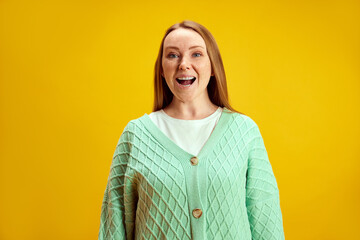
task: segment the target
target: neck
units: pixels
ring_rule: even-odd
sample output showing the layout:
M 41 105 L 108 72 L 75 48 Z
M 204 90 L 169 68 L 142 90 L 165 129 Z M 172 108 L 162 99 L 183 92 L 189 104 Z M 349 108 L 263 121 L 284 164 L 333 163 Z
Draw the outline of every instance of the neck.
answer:
M 201 99 L 197 99 L 192 101 L 182 101 L 177 98 L 174 96 L 172 101 L 168 106 L 163 109 L 167 115 L 168 115 L 174 118 L 188 120 L 194 120 L 206 118 L 208 116 L 209 116 L 217 110 L 218 106 L 212 103 L 208 96 Z

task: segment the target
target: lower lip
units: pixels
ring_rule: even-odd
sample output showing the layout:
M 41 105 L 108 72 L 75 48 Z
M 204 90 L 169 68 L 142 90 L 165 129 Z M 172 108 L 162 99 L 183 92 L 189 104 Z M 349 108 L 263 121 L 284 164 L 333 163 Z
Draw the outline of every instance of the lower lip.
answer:
M 197 80 L 196 78 L 195 80 L 192 84 L 188 85 L 183 85 L 179 83 L 179 82 L 175 80 L 178 87 L 182 89 L 187 89 L 194 85 Z

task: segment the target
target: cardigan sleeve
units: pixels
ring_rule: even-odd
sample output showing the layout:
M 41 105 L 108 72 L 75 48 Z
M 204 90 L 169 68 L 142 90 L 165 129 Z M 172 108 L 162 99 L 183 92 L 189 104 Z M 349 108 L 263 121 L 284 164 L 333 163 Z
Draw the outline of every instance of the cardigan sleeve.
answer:
M 130 138 L 131 132 L 128 124 L 122 133 L 115 150 L 112 161 L 106 187 L 104 194 L 101 210 L 100 227 L 98 237 L 99 240 L 110 240 L 133 239 L 135 222 L 135 214 L 137 201 L 136 182 L 133 177 L 129 165 L 131 146 Z
M 252 120 L 251 120 L 249 152 L 246 185 L 246 206 L 253 240 L 263 239 L 270 240 L 280 240 L 285 239 L 283 227 L 282 212 L 281 214 L 279 192 L 277 184 L 268 156 L 261 133 L 256 123 Z

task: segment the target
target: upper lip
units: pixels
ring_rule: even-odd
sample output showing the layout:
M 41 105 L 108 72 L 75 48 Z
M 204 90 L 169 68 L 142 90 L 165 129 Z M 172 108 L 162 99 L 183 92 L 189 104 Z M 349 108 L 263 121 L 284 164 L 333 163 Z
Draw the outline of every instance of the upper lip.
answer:
M 197 78 L 195 76 L 191 75 L 180 75 L 175 78 L 183 78 L 188 77 L 192 77 Z

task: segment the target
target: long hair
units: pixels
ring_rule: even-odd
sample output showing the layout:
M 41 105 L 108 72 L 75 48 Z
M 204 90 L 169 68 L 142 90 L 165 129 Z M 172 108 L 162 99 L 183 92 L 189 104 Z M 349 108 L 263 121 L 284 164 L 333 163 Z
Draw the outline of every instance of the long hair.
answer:
M 228 95 L 225 71 L 219 49 L 215 40 L 211 33 L 203 26 L 193 21 L 186 20 L 173 25 L 167 29 L 161 43 L 155 65 L 154 78 L 154 101 L 153 110 L 154 112 L 164 108 L 170 104 L 173 98 L 173 94 L 169 88 L 164 78 L 161 74 L 163 70 L 162 65 L 163 46 L 166 36 L 171 32 L 180 28 L 191 29 L 197 32 L 204 39 L 214 76 L 211 76 L 207 89 L 209 97 L 212 103 L 220 107 L 224 107 L 233 112 L 241 113 L 231 107 L 229 102 Z

